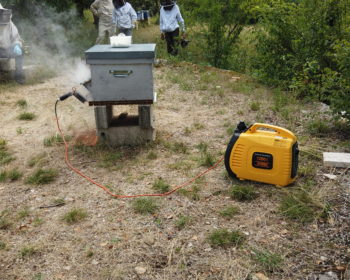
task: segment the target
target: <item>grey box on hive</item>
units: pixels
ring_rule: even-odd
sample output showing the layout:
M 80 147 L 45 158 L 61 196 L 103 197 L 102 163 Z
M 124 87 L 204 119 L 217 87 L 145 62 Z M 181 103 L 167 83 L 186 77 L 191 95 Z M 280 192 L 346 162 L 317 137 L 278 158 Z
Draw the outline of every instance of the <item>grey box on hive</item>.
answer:
M 108 45 L 96 45 L 85 52 L 86 62 L 91 66 L 91 81 L 85 84 L 91 95 L 89 102 L 89 106 L 95 106 L 95 117 L 98 137 L 113 146 L 128 145 L 138 145 L 155 139 L 154 117 L 153 110 L 154 95 L 153 78 L 153 66 L 155 55 L 155 44 L 133 44 L 127 48 L 113 48 Z M 139 116 L 131 116 L 123 114 L 116 116 L 113 115 L 113 105 L 124 105 L 122 104 L 138 105 Z

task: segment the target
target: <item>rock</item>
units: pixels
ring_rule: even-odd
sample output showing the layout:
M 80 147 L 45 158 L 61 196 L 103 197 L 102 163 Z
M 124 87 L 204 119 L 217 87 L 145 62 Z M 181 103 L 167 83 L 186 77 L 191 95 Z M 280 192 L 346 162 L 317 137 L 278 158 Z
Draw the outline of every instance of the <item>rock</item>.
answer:
M 327 257 L 322 256 L 319 258 L 323 261 L 326 261 L 327 259 Z
M 197 237 L 196 235 L 191 238 L 191 239 L 195 241 L 198 241 L 198 235 Z
M 254 280 L 269 280 L 269 278 L 265 275 L 262 273 L 257 273 L 253 275 L 251 279 Z
M 146 268 L 138 266 L 139 267 L 135 267 L 135 271 L 138 275 L 142 275 L 146 273 L 147 269 L 146 271 Z
M 337 179 L 337 176 L 332 174 L 323 174 L 323 176 L 331 180 L 333 180 Z
M 96 265 L 98 265 L 100 263 L 96 260 L 92 260 L 91 264 Z
M 71 266 L 64 266 L 63 269 L 68 271 L 71 270 Z

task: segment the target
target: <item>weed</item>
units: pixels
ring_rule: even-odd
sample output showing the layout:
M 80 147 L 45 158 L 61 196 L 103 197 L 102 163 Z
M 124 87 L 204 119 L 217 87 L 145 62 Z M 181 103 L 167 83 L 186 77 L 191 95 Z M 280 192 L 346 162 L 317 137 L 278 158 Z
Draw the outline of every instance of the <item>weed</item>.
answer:
M 116 166 L 119 160 L 122 159 L 123 155 L 121 152 L 117 151 L 117 152 L 106 153 L 102 154 L 101 159 L 100 163 L 99 161 L 99 166 L 105 168 L 110 168 Z
M 230 219 L 234 216 L 239 213 L 239 208 L 235 206 L 229 206 L 219 211 L 219 215 L 226 218 Z
M 155 202 L 155 201 L 149 198 L 139 198 L 134 200 L 132 205 L 135 212 L 141 214 L 153 214 L 158 208 L 158 207 Z
M 8 171 L 3 170 L 5 171 L 1 171 L 0 174 L 0 182 L 5 182 L 7 179 L 7 175 L 8 177 L 7 172 Z
M 187 225 L 191 222 L 191 217 L 187 216 L 180 215 L 178 219 L 178 220 L 175 221 L 175 227 L 179 230 L 181 230 Z
M 147 159 L 152 160 L 154 160 L 158 158 L 158 156 L 156 152 L 151 151 L 151 152 L 148 153 L 147 158 Z
M 260 103 L 256 101 L 252 102 L 250 104 L 250 109 L 253 111 L 259 111 L 260 109 Z
M 57 170 L 53 169 L 43 169 L 39 168 L 41 169 L 36 170 L 31 176 L 27 178 L 26 183 L 30 184 L 35 185 L 47 184 L 55 180 L 58 175 L 58 174 Z
M 42 273 L 39 273 L 35 274 L 35 275 L 33 279 L 34 280 L 43 280 L 44 278 L 43 274 Z
M 33 221 L 33 226 L 37 227 L 38 226 L 42 224 L 43 224 L 43 219 L 39 218 L 40 217 L 35 217 Z
M 0 250 L 4 250 L 6 247 L 6 243 L 5 243 L 1 241 L 0 242 Z
M 215 164 L 215 160 L 211 153 L 205 152 L 207 153 L 202 154 L 201 158 L 200 163 L 201 166 L 210 167 L 214 165 Z
M 28 105 L 26 100 L 22 99 L 21 99 L 17 101 L 16 104 L 18 106 L 22 108 L 26 108 Z
M 258 250 L 254 249 L 252 257 L 257 263 L 261 268 L 267 272 L 271 272 L 278 271 L 283 263 L 283 259 L 280 255 L 273 253 L 270 252 L 266 250 Z
M 231 134 L 232 136 L 236 128 L 236 126 L 232 125 L 230 126 L 226 129 L 226 133 L 231 136 Z
M 86 257 L 89 258 L 91 258 L 94 254 L 95 253 L 91 250 L 88 250 L 86 253 Z
M 19 220 L 23 220 L 24 219 L 30 215 L 30 212 L 28 208 L 24 208 L 26 209 L 20 210 L 17 214 L 17 216 Z
M 45 153 L 41 153 L 33 157 L 29 160 L 27 164 L 28 164 L 29 167 L 34 167 L 35 165 L 39 165 L 45 161 L 45 157 L 47 156 L 47 153 L 43 152 Z
M 7 177 L 10 181 L 16 181 L 20 179 L 23 175 L 23 173 L 19 171 L 17 170 L 19 169 L 14 168 L 16 169 L 13 169 L 9 171 L 8 170 Z
M 208 242 L 214 247 L 226 247 L 233 246 L 237 247 L 241 245 L 244 241 L 245 240 L 245 236 L 239 231 L 230 231 L 226 229 L 219 229 L 215 230 L 210 234 L 208 238 Z
M 3 165 L 7 164 L 15 159 L 12 157 L 10 153 L 9 153 L 7 148 L 7 144 L 6 140 L 0 138 L 0 166 Z
M 58 198 L 53 200 L 52 201 L 53 206 L 54 205 L 65 204 L 65 199 L 63 198 Z
M 187 152 L 187 147 L 185 143 L 181 142 L 174 142 L 171 146 L 171 150 L 176 153 L 181 153 L 186 154 Z
M 52 146 L 64 143 L 62 136 L 60 134 L 56 134 L 56 135 L 51 136 L 44 139 L 43 142 L 44 146 L 47 147 L 52 147 Z M 65 135 L 65 139 L 66 141 L 70 141 L 72 138 L 71 136 L 67 135 Z
M 311 222 L 319 215 L 321 211 L 321 207 L 317 205 L 310 195 L 306 191 L 300 190 L 295 193 L 290 193 L 283 197 L 281 202 L 279 208 L 280 213 L 288 219 L 302 223 L 307 223 Z
M 181 195 L 185 196 L 190 199 L 195 201 L 199 201 L 200 200 L 200 196 L 199 194 L 200 188 L 198 186 L 194 185 L 191 189 L 192 190 L 188 190 L 183 188 L 178 190 L 178 193 Z
M 307 128 L 308 132 L 312 135 L 319 136 L 323 136 L 327 135 L 330 131 L 331 130 L 326 120 L 315 119 L 317 120 L 312 120 L 307 124 Z
M 30 247 L 24 247 L 20 250 L 20 254 L 21 258 L 25 258 L 30 257 L 37 253 L 38 253 L 38 249 L 32 246 L 28 246 Z
M 160 178 L 156 180 L 152 187 L 154 189 L 158 192 L 163 193 L 165 193 L 169 191 L 170 189 L 170 185 L 167 183 L 161 178 Z
M 9 229 L 12 225 L 12 223 L 9 219 L 9 212 L 6 210 L 5 210 L 0 213 L 0 230 L 5 230 Z
M 229 191 L 229 194 L 231 198 L 241 202 L 244 201 L 249 201 L 253 200 L 258 197 L 258 193 L 255 190 L 253 186 L 247 185 L 249 186 L 241 185 L 235 185 L 237 186 L 232 186 Z
M 196 148 L 200 151 L 204 153 L 206 153 L 208 148 L 208 144 L 204 142 L 200 142 L 197 146 L 196 144 Z
M 67 223 L 70 224 L 74 224 L 79 222 L 83 220 L 87 217 L 87 214 L 85 210 L 83 209 L 78 208 L 74 208 L 64 215 L 62 219 Z
M 36 116 L 34 113 L 24 112 L 25 113 L 21 113 L 18 117 L 19 120 L 33 120 L 37 117 Z
M 23 134 L 23 129 L 20 127 L 19 126 L 16 130 L 16 133 L 19 135 Z

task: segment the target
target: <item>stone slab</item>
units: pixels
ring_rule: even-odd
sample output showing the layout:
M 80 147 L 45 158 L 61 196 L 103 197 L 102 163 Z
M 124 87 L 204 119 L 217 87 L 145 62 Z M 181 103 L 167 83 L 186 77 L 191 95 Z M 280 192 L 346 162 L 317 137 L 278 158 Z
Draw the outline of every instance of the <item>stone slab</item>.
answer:
M 323 154 L 323 158 L 324 166 L 339 167 L 345 168 L 350 167 L 350 153 L 340 153 L 328 152 L 324 152 Z

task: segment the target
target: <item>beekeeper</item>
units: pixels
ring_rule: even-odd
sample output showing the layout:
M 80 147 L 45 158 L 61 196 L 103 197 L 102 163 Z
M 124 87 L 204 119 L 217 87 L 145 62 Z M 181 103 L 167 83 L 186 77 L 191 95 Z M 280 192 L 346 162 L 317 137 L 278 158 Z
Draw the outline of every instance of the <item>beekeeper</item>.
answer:
M 96 40 L 96 44 L 102 44 L 107 36 L 110 37 L 115 35 L 115 26 L 112 21 L 112 15 L 114 7 L 112 1 L 113 0 L 96 0 L 91 4 L 90 8 L 94 16 L 98 17 L 99 19 L 98 36 Z
M 8 59 L 15 58 L 15 80 L 19 83 L 23 84 L 25 81 L 25 77 L 23 69 L 23 54 L 22 41 L 18 32 L 18 30 L 14 24 L 11 19 L 12 17 L 12 11 L 9 9 L 4 9 L 0 2 L 0 64 L 3 62 L 7 63 Z
M 123 0 L 114 0 L 113 2 L 114 6 L 113 17 L 113 22 L 116 26 L 118 29 L 119 33 L 123 33 L 127 36 L 131 36 L 132 34 L 132 30 L 135 26 L 137 19 L 137 15 L 130 3 L 126 2 Z
M 165 0 L 161 2 L 160 17 L 160 24 L 161 38 L 166 40 L 167 46 L 167 52 L 172 55 L 177 55 L 178 51 L 179 37 L 180 31 L 179 29 L 181 28 L 183 39 L 186 35 L 185 30 L 185 25 L 184 20 L 181 14 L 180 9 L 176 2 L 171 0 Z

